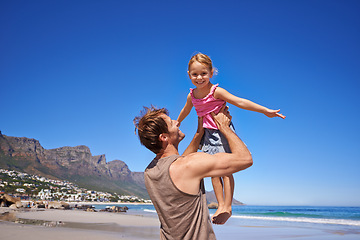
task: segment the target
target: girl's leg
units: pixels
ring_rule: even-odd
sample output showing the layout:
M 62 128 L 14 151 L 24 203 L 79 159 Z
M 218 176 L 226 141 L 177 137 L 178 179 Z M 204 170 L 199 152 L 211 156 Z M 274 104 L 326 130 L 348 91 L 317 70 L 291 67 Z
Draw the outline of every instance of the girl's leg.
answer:
M 218 208 L 214 215 L 213 214 L 212 220 L 220 213 L 221 213 L 225 205 L 223 191 L 223 183 L 221 178 L 219 177 L 213 177 L 211 178 L 214 191 L 218 204 Z
M 232 213 L 232 202 L 234 190 L 234 179 L 232 175 L 228 175 L 230 176 L 224 176 L 223 179 L 224 196 L 225 196 L 224 200 L 224 204 L 222 208 L 220 208 L 220 204 L 217 213 L 219 214 L 213 216 L 212 221 L 215 224 L 223 224 L 231 217 Z
M 231 214 L 232 208 L 232 203 L 234 191 L 234 180 L 233 175 L 230 175 L 223 177 L 224 183 L 224 194 L 225 198 L 224 201 L 225 205 L 224 207 L 226 212 L 230 212 Z

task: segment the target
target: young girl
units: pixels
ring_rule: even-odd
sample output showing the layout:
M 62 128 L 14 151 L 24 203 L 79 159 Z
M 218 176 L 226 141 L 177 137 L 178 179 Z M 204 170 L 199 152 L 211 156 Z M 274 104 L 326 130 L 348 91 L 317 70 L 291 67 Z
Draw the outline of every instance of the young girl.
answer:
M 199 148 L 206 153 L 213 154 L 220 152 L 230 152 L 229 144 L 226 139 L 219 131 L 211 115 L 211 112 L 218 113 L 223 105 L 227 102 L 243 109 L 254 111 L 265 114 L 268 117 L 280 117 L 284 119 L 286 117 L 279 113 L 280 110 L 272 110 L 245 99 L 234 96 L 222 88 L 218 87 L 218 84 L 214 85 L 210 81 L 214 73 L 211 59 L 206 54 L 198 53 L 191 58 L 188 65 L 188 74 L 192 82 L 196 88 L 190 89 L 185 106 L 181 111 L 177 120 L 180 124 L 186 118 L 194 105 L 198 116 L 203 118 L 203 125 L 205 132 Z M 213 188 L 218 202 L 218 209 L 212 217 L 212 222 L 216 224 L 224 224 L 232 213 L 232 203 L 234 188 L 234 179 L 232 175 L 212 179 Z M 234 131 L 232 124 L 231 125 Z

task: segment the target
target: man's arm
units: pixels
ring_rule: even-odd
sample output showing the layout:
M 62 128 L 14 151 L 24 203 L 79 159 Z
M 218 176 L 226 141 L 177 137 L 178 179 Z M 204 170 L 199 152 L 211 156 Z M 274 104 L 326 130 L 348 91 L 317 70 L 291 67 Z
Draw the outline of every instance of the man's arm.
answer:
M 171 164 L 170 169 L 170 175 L 177 188 L 186 193 L 191 194 L 197 194 L 199 190 L 199 186 L 200 180 L 206 177 L 217 177 L 229 175 L 238 171 L 246 169 L 252 165 L 252 158 L 248 149 L 238 136 L 230 129 L 229 125 L 232 117 L 229 115 L 228 111 L 223 108 L 218 115 L 214 116 L 214 119 L 219 129 L 228 140 L 232 153 L 219 153 L 212 155 L 201 152 L 197 152 L 189 153 L 195 149 L 193 148 L 198 146 L 196 143 L 201 140 L 200 133 L 199 135 L 195 134 L 194 138 L 189 147 L 189 151 L 186 150 L 184 155 Z
M 230 146 L 231 153 L 218 153 L 213 155 L 205 154 L 193 154 L 193 158 L 189 163 L 191 167 L 194 177 L 199 177 L 200 179 L 206 177 L 216 177 L 225 176 L 245 169 L 251 166 L 253 163 L 251 154 L 244 143 L 242 141 L 229 127 L 231 119 L 227 107 L 222 109 L 219 114 L 213 116 L 214 120 L 222 134 L 226 137 Z

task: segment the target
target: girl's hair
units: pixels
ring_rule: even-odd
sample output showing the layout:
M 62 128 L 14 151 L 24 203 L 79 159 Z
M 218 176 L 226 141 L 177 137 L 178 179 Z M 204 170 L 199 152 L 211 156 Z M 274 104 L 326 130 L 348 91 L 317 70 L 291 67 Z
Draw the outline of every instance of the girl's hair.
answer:
M 218 72 L 216 68 L 213 68 L 212 61 L 208 55 L 204 54 L 199 52 L 199 53 L 196 54 L 192 56 L 188 64 L 188 72 L 192 63 L 197 62 L 198 62 L 207 66 L 210 70 L 210 71 L 214 71 L 214 75 L 218 74 L 216 73 Z
M 164 133 L 168 133 L 168 127 L 166 121 L 160 116 L 163 114 L 169 115 L 167 109 L 163 108 L 159 109 L 153 106 L 149 108 L 145 106 L 143 111 L 141 111 L 140 116 L 135 117 L 133 122 L 135 126 L 135 135 L 137 130 L 140 141 L 142 145 L 143 145 L 156 154 L 158 154 L 162 149 L 162 143 L 159 138 L 160 134 Z

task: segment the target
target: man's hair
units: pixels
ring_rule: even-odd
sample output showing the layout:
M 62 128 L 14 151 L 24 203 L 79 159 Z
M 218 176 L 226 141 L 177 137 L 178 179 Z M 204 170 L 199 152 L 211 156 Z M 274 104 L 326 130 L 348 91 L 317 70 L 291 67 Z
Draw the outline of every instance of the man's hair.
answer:
M 136 133 L 136 129 L 138 134 L 141 144 L 156 154 L 160 152 L 162 148 L 162 143 L 159 138 L 160 134 L 165 133 L 169 133 L 167 124 L 161 116 L 163 114 L 168 115 L 168 110 L 164 108 L 159 109 L 153 106 L 149 107 L 151 108 L 146 107 L 141 111 L 139 116 L 135 117 L 133 121 L 135 126 L 135 135 Z

